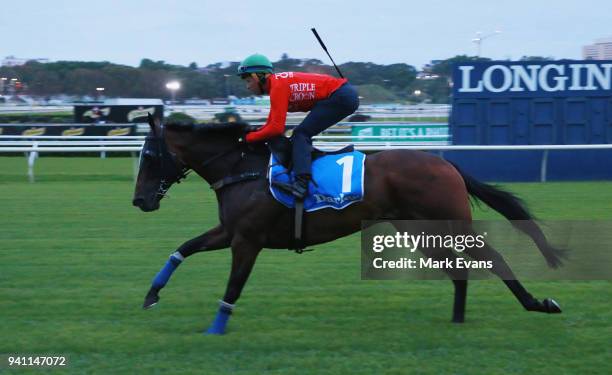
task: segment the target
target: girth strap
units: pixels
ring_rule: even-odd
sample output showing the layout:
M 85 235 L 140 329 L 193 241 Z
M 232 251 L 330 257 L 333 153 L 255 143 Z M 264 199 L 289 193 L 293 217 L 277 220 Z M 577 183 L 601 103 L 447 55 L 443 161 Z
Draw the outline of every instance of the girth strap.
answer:
M 291 241 L 290 246 L 287 250 L 292 250 L 299 254 L 306 252 L 312 251 L 315 249 L 305 249 L 306 239 L 305 241 L 303 233 L 304 225 L 304 201 L 296 198 L 295 203 L 294 211 L 293 234 Z
M 222 179 L 216 182 L 211 185 L 211 189 L 218 190 L 226 186 L 240 182 L 244 181 L 253 180 L 257 179 L 261 177 L 261 172 L 246 172 L 241 174 L 232 176 L 225 177 Z
M 294 249 L 297 253 L 301 253 L 304 248 L 302 237 L 303 222 L 304 206 L 304 201 L 301 199 L 295 199 L 294 224 L 294 235 L 293 239 L 294 241 L 293 245 Z

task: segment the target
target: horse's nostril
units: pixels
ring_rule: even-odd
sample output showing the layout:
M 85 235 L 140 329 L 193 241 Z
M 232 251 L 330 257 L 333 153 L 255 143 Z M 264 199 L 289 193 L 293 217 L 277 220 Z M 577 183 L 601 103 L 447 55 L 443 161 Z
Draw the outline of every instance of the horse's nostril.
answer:
M 135 198 L 133 201 L 133 205 L 137 207 L 141 207 L 144 203 L 144 199 L 140 198 Z

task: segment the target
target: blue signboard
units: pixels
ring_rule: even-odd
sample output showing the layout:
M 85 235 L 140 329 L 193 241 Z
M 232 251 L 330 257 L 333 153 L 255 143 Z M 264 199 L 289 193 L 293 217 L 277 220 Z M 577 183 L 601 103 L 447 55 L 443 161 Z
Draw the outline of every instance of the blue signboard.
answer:
M 453 94 L 456 99 L 460 98 L 541 97 L 579 97 L 610 96 L 612 92 L 612 61 L 601 61 L 587 60 L 583 61 L 561 60 L 563 61 L 487 62 L 458 64 L 453 72 Z
M 453 72 L 453 105 L 449 123 L 453 145 L 539 145 L 599 144 L 612 143 L 612 61 L 563 61 L 497 62 L 470 62 L 456 65 Z M 549 180 L 612 179 L 612 150 L 541 151 L 491 151 L 447 152 L 445 157 L 455 162 L 477 177 L 489 180 L 522 181 L 539 180 L 543 157 L 547 160 Z

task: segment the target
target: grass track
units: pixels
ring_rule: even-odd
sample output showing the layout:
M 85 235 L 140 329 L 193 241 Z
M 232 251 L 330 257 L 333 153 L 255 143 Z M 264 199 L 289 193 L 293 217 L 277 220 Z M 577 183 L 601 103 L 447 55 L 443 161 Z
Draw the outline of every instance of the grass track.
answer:
M 132 163 L 129 159 L 63 158 L 42 157 L 37 163 L 37 183 L 27 183 L 25 158 L 0 157 L 0 323 L 0 353 L 56 353 L 70 356 L 69 373 L 276 373 L 505 374 L 610 374 L 612 336 L 609 282 L 527 282 L 526 287 L 537 297 L 552 296 L 561 302 L 565 314 L 554 316 L 524 312 L 500 281 L 473 281 L 469 288 L 467 322 L 463 325 L 451 325 L 452 283 L 445 281 L 360 281 L 359 236 L 351 236 L 317 248 L 316 252 L 299 256 L 285 251 L 263 251 L 224 337 L 205 337 L 201 333 L 212 319 L 228 275 L 230 256 L 227 250 L 194 256 L 184 263 L 163 292 L 159 306 L 149 312 L 139 309 L 151 279 L 176 246 L 217 223 L 216 204 L 208 186 L 195 176 L 172 189 L 171 196 L 157 213 L 145 214 L 130 206 L 132 190 Z M 507 184 L 510 189 L 525 199 L 537 216 L 543 219 L 612 219 L 612 182 Z M 497 215 L 489 210 L 477 211 L 476 218 L 485 219 Z

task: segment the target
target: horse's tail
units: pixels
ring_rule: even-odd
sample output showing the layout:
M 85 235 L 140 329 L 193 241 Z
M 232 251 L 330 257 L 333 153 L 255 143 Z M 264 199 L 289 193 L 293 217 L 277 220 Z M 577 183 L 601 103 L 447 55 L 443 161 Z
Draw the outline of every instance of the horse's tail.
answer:
M 451 163 L 461 175 L 465 183 L 468 193 L 473 197 L 478 199 L 501 214 L 511 222 L 513 226 L 530 236 L 533 240 L 551 268 L 557 268 L 563 264 L 562 259 L 566 257 L 566 250 L 562 249 L 556 248 L 549 244 L 544 234 L 527 208 L 522 200 L 513 194 L 494 186 L 479 181 L 460 170 L 455 164 Z

